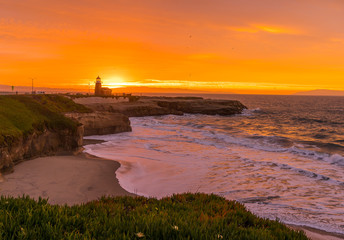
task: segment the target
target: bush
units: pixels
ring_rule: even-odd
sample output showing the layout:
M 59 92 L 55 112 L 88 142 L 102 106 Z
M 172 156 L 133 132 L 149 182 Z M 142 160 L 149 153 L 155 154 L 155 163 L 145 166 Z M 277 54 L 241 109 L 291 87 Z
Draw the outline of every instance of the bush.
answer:
M 307 239 L 303 233 L 291 230 L 279 222 L 260 218 L 247 211 L 244 206 L 236 202 L 227 200 L 216 195 L 196 194 L 179 194 L 161 200 L 141 197 L 104 197 L 98 201 L 94 201 L 83 205 L 77 205 L 70 207 L 66 206 L 49 205 L 46 200 L 39 199 L 38 202 L 27 197 L 13 198 L 0 197 L 0 229 L 1 239 L 139 239 L 260 239 Z

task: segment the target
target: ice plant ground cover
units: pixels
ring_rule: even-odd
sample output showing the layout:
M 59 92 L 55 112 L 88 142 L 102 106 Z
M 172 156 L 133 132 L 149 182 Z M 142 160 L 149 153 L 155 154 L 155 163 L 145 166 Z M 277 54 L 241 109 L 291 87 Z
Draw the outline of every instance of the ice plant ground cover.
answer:
M 186 193 L 176 195 L 158 200 L 153 198 L 137 197 L 104 197 L 99 200 L 80 205 L 70 206 L 50 205 L 47 200 L 41 199 L 37 201 L 24 196 L 20 198 L 0 197 L 0 239 L 7 239 L 220 239 L 308 239 L 303 233 L 291 230 L 279 222 L 260 218 L 247 211 L 243 205 L 233 201 L 229 201 L 217 195 L 197 194 Z

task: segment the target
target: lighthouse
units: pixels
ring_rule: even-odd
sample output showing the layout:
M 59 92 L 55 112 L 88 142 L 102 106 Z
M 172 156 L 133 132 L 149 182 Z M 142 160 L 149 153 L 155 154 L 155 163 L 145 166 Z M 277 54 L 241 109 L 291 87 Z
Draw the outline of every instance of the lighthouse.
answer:
M 95 95 L 97 96 L 101 96 L 102 94 L 102 85 L 101 78 L 98 76 L 96 79 L 95 91 Z
M 95 96 L 112 96 L 112 89 L 104 87 L 102 87 L 102 82 L 100 77 L 99 76 L 96 78 L 95 89 Z

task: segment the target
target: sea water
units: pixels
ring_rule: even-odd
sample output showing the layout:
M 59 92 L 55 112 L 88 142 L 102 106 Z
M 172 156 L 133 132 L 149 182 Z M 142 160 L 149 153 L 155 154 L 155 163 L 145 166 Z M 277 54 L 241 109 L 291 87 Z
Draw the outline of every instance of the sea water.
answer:
M 111 135 L 87 137 L 93 139 L 106 140 L 102 144 L 86 145 L 86 152 L 100 157 L 119 161 L 121 166 L 116 173 L 122 187 L 128 191 L 141 195 L 161 198 L 175 193 L 190 192 L 214 193 L 231 200 L 236 200 L 245 204 L 248 209 L 259 216 L 271 219 L 278 219 L 282 222 L 313 227 L 332 232 L 344 233 L 344 97 L 276 96 L 242 95 L 215 95 L 211 98 L 233 99 L 239 100 L 249 108 L 239 115 L 225 116 L 192 115 L 176 116 L 172 115 L 153 117 L 131 118 L 133 132 Z

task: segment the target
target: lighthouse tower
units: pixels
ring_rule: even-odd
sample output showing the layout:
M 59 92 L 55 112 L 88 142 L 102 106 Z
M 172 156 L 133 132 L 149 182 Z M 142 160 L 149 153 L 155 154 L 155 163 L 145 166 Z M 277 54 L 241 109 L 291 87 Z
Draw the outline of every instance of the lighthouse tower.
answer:
M 102 95 L 102 88 L 101 84 L 102 86 L 101 78 L 99 76 L 96 78 L 95 91 L 95 95 L 98 96 Z

